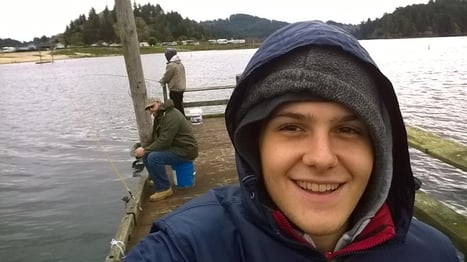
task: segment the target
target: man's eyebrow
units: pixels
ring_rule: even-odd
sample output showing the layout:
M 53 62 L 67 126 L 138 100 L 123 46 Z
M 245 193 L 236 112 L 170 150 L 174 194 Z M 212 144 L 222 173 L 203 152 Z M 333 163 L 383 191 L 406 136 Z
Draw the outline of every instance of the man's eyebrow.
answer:
M 271 115 L 270 119 L 278 118 L 283 117 L 295 119 L 298 120 L 311 119 L 315 118 L 313 114 L 306 114 L 295 112 L 287 111 L 283 111 L 285 112 L 278 112 L 274 114 Z M 342 121 L 340 122 L 356 121 L 356 120 L 360 121 L 362 119 L 355 114 L 351 113 L 347 113 L 344 115 L 340 116 L 330 119 L 331 122 L 337 122 Z
M 308 114 L 305 114 L 288 111 L 281 111 L 283 112 L 278 112 L 271 115 L 270 119 L 280 118 L 281 117 L 292 118 L 298 120 L 302 120 L 307 118 L 311 118 L 313 117 Z
M 351 121 L 360 120 L 358 121 L 363 120 L 360 117 L 355 114 L 351 113 L 349 114 L 347 114 L 337 119 L 337 120 L 344 121 Z

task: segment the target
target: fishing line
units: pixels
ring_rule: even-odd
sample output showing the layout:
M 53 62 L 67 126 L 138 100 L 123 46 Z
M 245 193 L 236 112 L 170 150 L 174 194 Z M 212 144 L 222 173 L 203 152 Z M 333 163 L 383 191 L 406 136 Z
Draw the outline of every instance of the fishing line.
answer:
M 90 121 L 85 121 L 83 114 L 79 114 L 79 119 L 80 125 L 90 132 L 97 147 L 100 152 L 104 155 L 105 159 L 109 164 L 115 175 L 116 175 L 123 186 L 133 200 L 136 201 L 136 198 L 132 192 L 125 178 L 115 164 L 113 160 L 102 144 L 100 137 L 96 129 L 92 125 L 88 123 Z M 73 98 L 69 98 L 74 109 L 77 111 L 78 107 Z M 129 198 L 125 196 L 121 200 L 125 202 L 125 206 L 128 202 Z M 108 75 L 106 76 L 123 77 L 127 77 L 122 75 Z M 105 74 L 99 74 L 103 76 Z
M 160 87 L 160 83 L 159 80 L 157 80 L 145 78 L 145 83 L 150 87 L 149 89 L 149 91 L 153 90 L 158 91 L 157 90 L 156 88 Z M 128 79 L 128 76 L 124 75 L 112 74 L 88 74 L 91 76 L 103 76 L 107 77 L 109 76 L 114 77 L 118 77 Z M 161 92 L 150 92 L 148 96 L 149 97 L 151 97 L 155 95 L 161 95 Z M 131 98 L 131 91 L 132 90 L 128 89 L 128 94 Z M 152 90 L 151 86 L 152 87 L 154 86 L 157 87 Z M 153 84 L 156 83 L 158 84 Z
M 95 136 L 96 138 L 95 142 L 111 166 L 114 172 L 122 183 L 125 188 L 126 189 L 133 200 L 136 200 L 135 196 L 132 193 L 125 179 L 121 174 L 117 167 L 115 165 L 107 151 L 104 148 L 101 143 L 98 135 L 97 131 Z M 90 74 L 91 76 L 118 77 L 128 79 L 128 76 L 124 75 L 112 74 Z M 157 82 L 160 87 L 160 83 L 159 80 L 149 79 L 145 79 L 145 83 L 146 83 L 151 86 L 151 82 Z M 80 121 L 84 127 L 85 126 L 86 126 L 81 114 L 80 115 Z M 129 199 L 125 197 L 121 199 L 126 203 L 128 203 Z M 129 97 L 131 97 L 131 91 L 129 87 L 128 92 Z M 75 105 L 74 102 L 73 105 Z M 75 108 L 77 108 L 76 105 Z
M 87 75 L 96 76 L 110 76 L 117 77 L 126 78 L 127 80 L 128 76 L 126 75 L 110 74 L 89 74 Z M 145 82 L 159 82 L 159 80 L 149 79 L 148 80 L 146 77 Z
M 127 191 L 129 195 L 133 201 L 137 202 L 135 197 L 129 187 L 125 179 L 122 175 L 112 159 L 109 154 L 105 149 L 100 140 L 100 136 L 98 134 L 95 130 L 95 142 L 98 147 L 105 157 L 107 161 L 110 165 L 113 171 L 118 177 L 121 182 Z M 125 244 L 123 241 L 112 238 L 111 243 L 110 251 L 117 247 L 123 259 L 125 258 L 125 248 L 126 250 Z M 107 77 L 111 76 L 114 77 L 129 78 L 123 75 L 101 74 L 94 74 L 97 76 L 103 76 Z M 128 196 L 124 196 L 121 200 L 125 202 L 125 210 L 129 200 L 130 200 Z M 83 116 L 81 113 L 79 118 L 82 125 L 86 127 Z M 134 222 L 136 226 L 136 216 L 134 212 L 128 212 L 127 210 L 127 215 L 132 213 Z M 142 211 L 141 203 L 137 203 L 137 207 L 139 211 Z M 156 82 L 149 79 L 144 81 L 149 84 L 151 81 Z M 129 87 L 128 94 L 131 98 L 131 91 Z M 78 108 L 74 103 L 75 108 Z
M 122 184 L 133 200 L 137 200 L 136 199 L 122 174 L 115 164 L 113 160 L 105 149 L 101 142 L 100 137 L 95 129 L 84 123 L 86 123 L 83 118 L 81 113 L 79 119 L 82 125 L 93 133 L 94 133 L 94 139 L 93 139 L 98 148 L 104 156 L 106 160 L 109 164 L 114 173 Z M 125 202 L 125 197 L 121 199 Z
M 116 166 L 114 162 L 111 158 L 107 151 L 104 148 L 101 143 L 99 139 L 96 139 L 96 143 L 99 148 L 104 155 L 106 159 L 110 165 L 115 174 L 119 177 L 119 179 L 134 201 L 135 199 L 135 198 L 130 189 L 125 179 L 121 174 L 119 170 Z

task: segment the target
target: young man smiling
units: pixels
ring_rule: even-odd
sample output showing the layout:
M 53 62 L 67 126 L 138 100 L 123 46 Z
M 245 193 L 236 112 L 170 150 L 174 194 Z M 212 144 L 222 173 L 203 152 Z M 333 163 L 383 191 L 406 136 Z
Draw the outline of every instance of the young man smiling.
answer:
M 259 143 L 262 170 L 266 188 L 273 201 L 287 218 L 309 235 L 313 239 L 317 249 L 325 252 L 333 249 L 336 242 L 345 231 L 348 223 L 347 221 L 362 195 L 368 183 L 373 165 L 373 153 L 370 135 L 364 122 L 359 119 L 350 111 L 338 103 L 312 101 L 291 103 L 283 105 L 270 117 L 262 131 Z
M 380 71 L 366 51 L 354 37 L 339 28 L 316 21 L 296 23 L 283 27 L 266 39 L 249 62 L 230 98 L 225 113 L 227 129 L 235 148 L 239 185 L 215 188 L 154 223 L 150 234 L 129 252 L 126 261 L 314 261 L 458 261 L 455 249 L 448 238 L 438 231 L 412 217 L 415 192 L 414 178 L 411 169 L 405 127 L 392 84 Z

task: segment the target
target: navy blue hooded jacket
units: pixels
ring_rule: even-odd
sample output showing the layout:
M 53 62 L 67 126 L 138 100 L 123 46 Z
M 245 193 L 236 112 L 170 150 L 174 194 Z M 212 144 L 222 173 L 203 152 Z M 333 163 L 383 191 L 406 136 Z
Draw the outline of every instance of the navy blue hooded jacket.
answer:
M 236 150 L 236 161 L 240 185 L 215 188 L 155 222 L 149 235 L 130 251 L 124 261 L 233 261 L 412 261 L 458 261 L 455 250 L 448 238 L 435 229 L 415 219 L 412 219 L 415 190 L 409 157 L 406 131 L 394 90 L 391 83 L 379 70 L 371 58 L 354 37 L 338 28 L 316 21 L 291 24 L 277 31 L 267 38 L 249 62 L 238 83 L 227 106 L 225 116 L 227 128 Z M 277 58 L 298 48 L 311 45 L 332 46 L 349 53 L 361 60 L 373 74 L 379 88 L 378 92 L 388 113 L 392 134 L 393 173 L 388 195 L 384 205 L 362 234 L 358 239 L 340 250 L 323 254 L 301 238 L 280 211 L 274 209 L 264 189 L 258 169 L 251 165 L 239 151 L 239 144 L 246 141 L 240 141 L 234 136 L 242 127 L 238 109 L 249 91 L 252 77 Z M 385 230 L 377 230 L 382 225 L 391 225 Z

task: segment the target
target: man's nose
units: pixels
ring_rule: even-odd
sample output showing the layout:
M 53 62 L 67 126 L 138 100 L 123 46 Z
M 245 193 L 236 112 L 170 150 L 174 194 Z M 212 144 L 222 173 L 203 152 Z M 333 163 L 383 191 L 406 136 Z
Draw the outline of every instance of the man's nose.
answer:
M 334 143 L 332 138 L 328 132 L 316 132 L 311 134 L 305 146 L 306 146 L 302 159 L 303 163 L 307 165 L 315 168 L 320 171 L 324 171 L 336 166 L 338 162 L 338 158 L 335 151 L 333 144 Z

